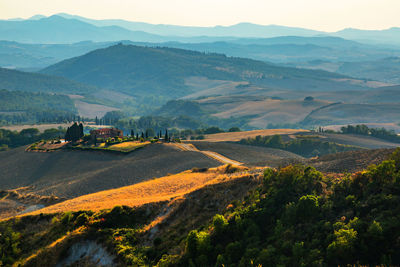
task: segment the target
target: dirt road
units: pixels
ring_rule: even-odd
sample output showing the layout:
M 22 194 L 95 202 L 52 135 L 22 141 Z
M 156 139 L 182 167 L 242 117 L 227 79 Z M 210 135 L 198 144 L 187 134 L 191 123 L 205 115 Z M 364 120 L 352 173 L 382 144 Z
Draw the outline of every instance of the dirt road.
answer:
M 201 153 L 222 163 L 225 164 L 242 165 L 243 163 L 230 159 L 218 153 L 211 151 L 202 151 L 196 148 L 193 144 L 187 143 L 174 143 L 175 146 L 184 151 L 200 152 Z

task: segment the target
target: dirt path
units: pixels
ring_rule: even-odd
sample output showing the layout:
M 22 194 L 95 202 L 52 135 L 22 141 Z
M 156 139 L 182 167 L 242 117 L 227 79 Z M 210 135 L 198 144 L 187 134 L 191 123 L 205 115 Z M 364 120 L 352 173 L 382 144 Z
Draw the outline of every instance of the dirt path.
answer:
M 243 165 L 243 163 L 230 159 L 218 153 L 211 151 L 201 151 L 194 146 L 193 144 L 187 143 L 173 143 L 173 145 L 184 151 L 188 151 L 199 152 L 222 163 L 225 164 L 239 165 Z

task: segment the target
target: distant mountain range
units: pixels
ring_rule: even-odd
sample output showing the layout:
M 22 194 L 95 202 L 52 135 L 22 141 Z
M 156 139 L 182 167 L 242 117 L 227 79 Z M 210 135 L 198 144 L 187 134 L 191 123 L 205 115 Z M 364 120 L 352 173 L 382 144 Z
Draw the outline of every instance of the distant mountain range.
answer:
M 165 42 L 169 41 L 192 42 L 203 42 L 230 41 L 239 38 L 269 38 L 283 36 L 301 36 L 305 37 L 318 36 L 333 36 L 367 43 L 387 45 L 396 45 L 400 44 L 400 28 L 393 28 L 385 30 L 370 31 L 368 30 L 346 29 L 336 32 L 331 33 L 300 28 L 275 25 L 260 25 L 249 23 L 241 23 L 230 26 L 200 27 L 168 25 L 158 25 L 140 22 L 133 22 L 122 20 L 95 20 L 63 13 L 47 17 L 38 15 L 26 20 L 18 19 L 4 20 L 0 22 L 0 39 L 14 41 L 30 43 L 70 43 L 90 40 L 99 42 L 106 41 L 126 40 L 148 42 Z

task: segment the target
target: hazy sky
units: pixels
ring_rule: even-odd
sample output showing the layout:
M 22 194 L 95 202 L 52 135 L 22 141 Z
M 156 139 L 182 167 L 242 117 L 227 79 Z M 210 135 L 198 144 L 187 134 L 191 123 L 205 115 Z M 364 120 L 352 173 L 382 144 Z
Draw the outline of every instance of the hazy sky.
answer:
M 302 27 L 328 31 L 334 31 L 349 27 L 365 29 L 381 29 L 400 26 L 400 0 L 0 0 L 0 19 L 4 19 L 20 17 L 27 18 L 36 14 L 50 15 L 62 12 L 98 19 L 109 18 L 115 18 L 153 23 L 206 26 L 223 25 L 231 25 L 240 22 L 249 22 L 266 25 L 273 24 Z

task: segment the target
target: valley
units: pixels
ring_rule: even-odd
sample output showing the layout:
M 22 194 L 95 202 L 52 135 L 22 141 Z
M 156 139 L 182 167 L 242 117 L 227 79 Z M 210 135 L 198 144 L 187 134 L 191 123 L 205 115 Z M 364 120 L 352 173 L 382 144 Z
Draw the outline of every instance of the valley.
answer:
M 183 25 L 166 24 L 169 7 L 178 4 L 166 1 L 157 4 L 144 2 L 140 6 L 152 5 L 154 23 L 112 19 L 115 9 L 123 9 L 128 17 L 145 18 L 146 10 L 124 8 L 139 4 L 132 1 L 119 2 L 97 1 L 95 7 L 81 1 L 76 7 L 82 15 L 87 8 L 94 14 L 91 18 L 67 13 L 49 14 L 59 2 L 46 3 L 46 12 L 27 18 L 1 18 L 6 9 L 18 5 L 16 1 L 0 11 L 0 266 L 202 266 L 400 266 L 400 260 L 400 88 L 400 28 L 388 28 L 378 19 L 390 4 L 381 5 L 373 13 L 377 20 L 357 15 L 365 12 L 373 4 L 328 3 L 315 19 L 313 29 L 242 22 L 212 26 L 207 21 L 217 14 L 221 22 L 239 17 L 229 12 L 238 4 L 196 3 L 195 14 L 182 2 L 171 14 L 171 21 L 187 18 Z M 255 22 L 257 12 L 245 12 L 251 6 L 262 14 L 261 21 L 301 16 L 301 25 L 306 25 L 320 7 L 314 4 L 305 11 L 307 0 L 299 4 L 291 3 L 282 15 L 276 9 L 281 3 L 242 3 L 239 16 Z M 43 3 L 33 0 L 20 5 L 26 15 L 41 7 Z M 346 7 L 353 20 L 366 29 L 338 28 L 346 24 Z M 335 15 L 333 30 L 327 31 L 328 12 Z M 104 11 L 108 18 L 101 18 L 101 8 L 107 2 L 111 5 Z M 202 26 L 183 26 L 201 24 L 191 22 L 200 13 Z M 64 5 L 73 7 L 74 0 Z

